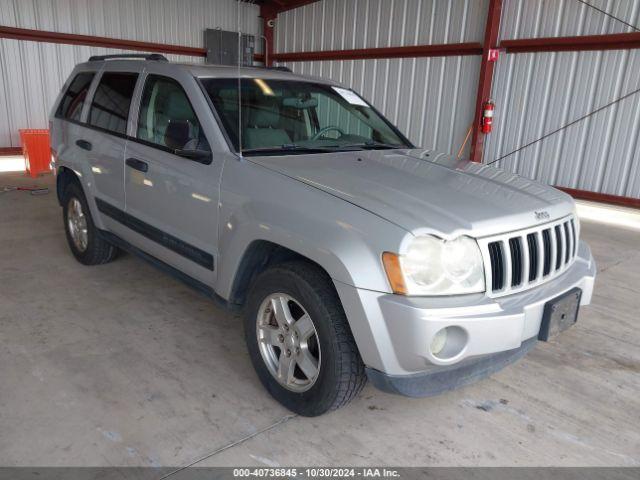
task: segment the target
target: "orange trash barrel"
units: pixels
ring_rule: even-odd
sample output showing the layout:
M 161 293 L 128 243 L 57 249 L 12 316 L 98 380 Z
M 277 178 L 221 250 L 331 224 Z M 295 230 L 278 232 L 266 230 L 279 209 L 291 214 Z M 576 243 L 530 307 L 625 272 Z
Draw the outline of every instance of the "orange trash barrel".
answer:
M 36 177 L 41 173 L 50 172 L 51 154 L 50 147 L 49 130 L 43 129 L 19 129 L 23 152 L 25 160 L 25 168 L 27 173 L 32 177 Z

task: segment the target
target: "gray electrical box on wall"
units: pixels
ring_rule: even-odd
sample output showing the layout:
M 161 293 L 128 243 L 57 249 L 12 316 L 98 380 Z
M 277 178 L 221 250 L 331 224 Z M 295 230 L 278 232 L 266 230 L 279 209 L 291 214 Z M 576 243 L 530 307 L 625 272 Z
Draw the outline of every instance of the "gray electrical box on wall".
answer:
M 253 59 L 255 47 L 255 39 L 253 35 L 245 34 L 241 34 L 240 45 L 240 53 L 239 50 L 238 32 L 229 31 L 225 31 L 218 29 L 206 29 L 204 32 L 204 41 L 207 52 L 206 59 L 206 63 L 210 64 L 233 65 L 238 65 L 249 66 L 253 65 Z

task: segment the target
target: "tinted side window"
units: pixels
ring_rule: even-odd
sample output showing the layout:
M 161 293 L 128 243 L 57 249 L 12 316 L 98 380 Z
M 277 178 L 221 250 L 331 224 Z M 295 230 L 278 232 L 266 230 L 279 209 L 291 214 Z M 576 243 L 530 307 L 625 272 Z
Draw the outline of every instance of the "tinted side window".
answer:
M 117 133 L 122 134 L 126 134 L 127 121 L 133 93 L 138 75 L 137 73 L 119 73 L 108 72 L 104 73 L 96 90 L 92 103 L 89 115 L 88 124 Z
M 72 120 L 79 121 L 85 100 L 95 74 L 94 72 L 86 72 L 77 74 L 63 96 L 56 112 L 56 116 Z
M 204 134 L 203 130 L 184 90 L 176 81 L 165 77 L 150 75 L 146 82 L 141 102 L 137 133 L 137 138 L 171 150 L 179 149 L 188 150 L 200 150 L 211 151 Z

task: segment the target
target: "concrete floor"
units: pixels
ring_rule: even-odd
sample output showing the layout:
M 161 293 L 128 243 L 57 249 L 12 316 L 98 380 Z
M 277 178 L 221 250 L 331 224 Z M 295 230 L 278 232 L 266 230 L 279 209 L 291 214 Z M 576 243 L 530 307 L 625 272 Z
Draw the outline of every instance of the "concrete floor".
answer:
M 245 352 L 241 323 L 196 292 L 131 255 L 104 266 L 86 268 L 75 261 L 66 247 L 60 211 L 53 193 L 39 198 L 20 191 L 0 195 L 0 465 L 172 466 L 197 465 L 461 465 L 472 466 L 573 465 L 640 466 L 640 232 L 583 222 L 583 236 L 591 245 L 598 262 L 599 275 L 593 305 L 582 310 L 578 324 L 553 343 L 539 345 L 525 359 L 481 383 L 434 398 L 410 399 L 384 394 L 368 385 L 358 399 L 342 410 L 314 419 L 295 417 L 272 400 L 258 382 Z M 34 183 L 20 174 L 2 173 L 0 185 Z M 53 178 L 47 177 L 36 182 L 53 186 Z

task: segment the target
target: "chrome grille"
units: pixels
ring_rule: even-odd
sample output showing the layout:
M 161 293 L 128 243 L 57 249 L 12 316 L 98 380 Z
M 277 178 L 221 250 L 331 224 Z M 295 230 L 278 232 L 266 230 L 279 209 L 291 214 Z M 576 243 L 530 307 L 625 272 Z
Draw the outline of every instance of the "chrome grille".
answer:
M 500 296 L 525 290 L 541 284 L 559 275 L 571 265 L 577 254 L 578 240 L 578 227 L 573 216 L 520 231 L 484 238 L 478 240 L 484 258 L 487 291 L 490 296 Z

